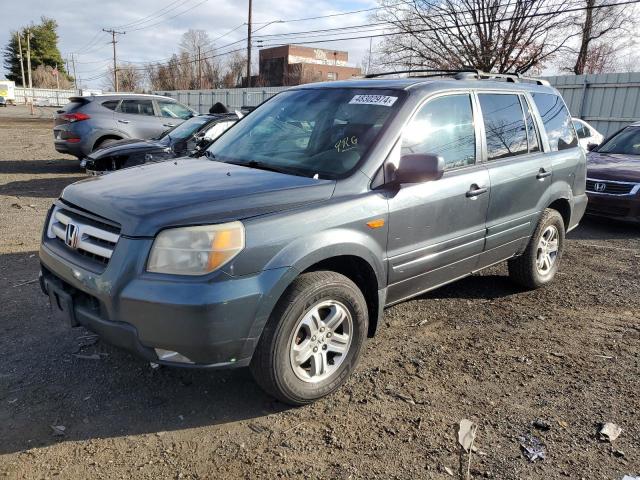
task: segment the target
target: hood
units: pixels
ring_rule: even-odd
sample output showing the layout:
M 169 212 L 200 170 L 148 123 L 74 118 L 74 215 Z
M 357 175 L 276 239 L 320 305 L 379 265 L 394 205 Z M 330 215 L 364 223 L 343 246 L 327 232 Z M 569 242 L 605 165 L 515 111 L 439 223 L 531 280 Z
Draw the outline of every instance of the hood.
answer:
M 640 156 L 636 155 L 599 153 L 594 151 L 589 153 L 587 157 L 587 177 L 604 180 L 626 181 L 633 182 L 640 182 Z
M 97 160 L 102 158 L 120 155 L 128 155 L 137 151 L 164 149 L 169 147 L 169 145 L 164 143 L 160 140 L 125 139 L 108 145 L 91 153 L 88 157 L 90 159 Z
M 203 158 L 183 158 L 165 162 L 153 163 L 116 171 L 108 175 L 91 177 L 66 187 L 61 196 L 63 201 L 120 224 L 124 236 L 154 236 L 160 229 L 171 226 L 216 223 L 241 219 L 329 199 L 335 187 L 335 181 L 314 179 L 222 163 Z

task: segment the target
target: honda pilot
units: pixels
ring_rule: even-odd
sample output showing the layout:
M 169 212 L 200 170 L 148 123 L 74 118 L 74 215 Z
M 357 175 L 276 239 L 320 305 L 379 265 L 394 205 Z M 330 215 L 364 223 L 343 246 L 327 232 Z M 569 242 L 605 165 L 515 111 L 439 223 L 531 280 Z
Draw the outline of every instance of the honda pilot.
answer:
M 375 78 L 297 86 L 274 96 L 221 135 L 200 158 L 186 158 L 123 169 L 109 175 L 89 178 L 66 187 L 47 215 L 40 252 L 42 289 L 49 297 L 54 318 L 73 326 L 84 325 L 108 342 L 132 351 L 152 363 L 174 366 L 216 368 L 249 366 L 257 382 L 270 394 L 292 405 L 306 404 L 327 395 L 344 383 L 356 366 L 366 338 L 375 335 L 385 308 L 507 260 L 510 278 L 531 290 L 549 284 L 556 276 L 565 247 L 565 233 L 577 226 L 585 210 L 585 159 L 569 113 L 559 93 L 543 81 L 470 72 L 450 78 Z

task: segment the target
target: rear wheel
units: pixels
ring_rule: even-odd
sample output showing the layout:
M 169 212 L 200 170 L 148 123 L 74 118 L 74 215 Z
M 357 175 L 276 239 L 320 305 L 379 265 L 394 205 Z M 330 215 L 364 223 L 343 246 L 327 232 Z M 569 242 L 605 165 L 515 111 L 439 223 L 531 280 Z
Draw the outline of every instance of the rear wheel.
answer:
M 109 138 L 101 140 L 94 145 L 93 151 L 103 148 L 120 140 L 120 139 Z
M 509 276 L 516 282 L 530 289 L 538 288 L 551 282 L 555 278 L 563 252 L 565 236 L 564 222 L 560 213 L 552 209 L 546 209 L 543 214 L 529 243 L 523 255 L 512 259 L 508 261 Z
M 343 384 L 356 366 L 368 327 L 368 318 L 366 302 L 362 293 L 352 281 L 338 273 L 326 271 L 304 273 L 292 283 L 278 303 L 267 324 L 252 359 L 251 370 L 258 384 L 270 394 L 282 401 L 294 405 L 304 405 L 329 394 Z

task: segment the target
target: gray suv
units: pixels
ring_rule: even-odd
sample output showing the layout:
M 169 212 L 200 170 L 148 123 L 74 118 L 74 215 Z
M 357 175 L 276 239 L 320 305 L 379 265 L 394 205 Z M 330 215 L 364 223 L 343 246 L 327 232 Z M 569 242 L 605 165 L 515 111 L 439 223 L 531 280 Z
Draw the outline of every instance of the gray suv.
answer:
M 56 150 L 82 159 L 95 150 L 122 139 L 149 139 L 157 137 L 165 131 L 176 126 L 198 113 L 168 97 L 137 94 L 110 94 L 75 97 L 71 97 L 68 104 L 56 112 L 53 131 Z
M 309 403 L 337 389 L 355 368 L 366 337 L 374 335 L 387 307 L 506 260 L 512 280 L 528 288 L 539 288 L 554 280 L 563 252 L 566 232 L 577 226 L 585 210 L 585 159 L 566 106 L 556 90 L 539 81 L 533 83 L 517 78 L 485 79 L 486 73 L 465 73 L 451 79 L 368 79 L 297 86 L 273 97 L 226 131 L 200 158 L 186 158 L 122 170 L 69 185 L 48 213 L 40 250 L 42 290 L 49 296 L 55 317 L 72 325 L 85 325 L 108 342 L 127 349 L 152 362 L 168 365 L 215 368 L 249 366 L 259 384 L 276 398 L 294 405 Z

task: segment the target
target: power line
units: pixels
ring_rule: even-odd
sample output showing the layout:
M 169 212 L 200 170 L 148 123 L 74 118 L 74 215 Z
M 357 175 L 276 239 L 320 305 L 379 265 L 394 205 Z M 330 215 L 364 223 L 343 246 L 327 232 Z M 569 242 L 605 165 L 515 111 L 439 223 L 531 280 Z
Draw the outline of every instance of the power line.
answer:
M 125 24 L 115 26 L 112 28 L 123 29 L 145 23 L 160 17 L 191 1 L 192 0 L 175 0 L 170 3 L 164 7 L 150 14 L 140 18 L 138 20 Z M 178 3 L 182 5 L 178 5 L 173 8 L 168 8 Z
M 96 42 L 100 36 L 104 35 L 104 32 L 100 31 L 98 31 L 86 45 L 70 53 L 80 53 L 95 46 Z
M 401 2 L 394 4 L 390 5 L 370 8 L 337 13 L 319 16 L 310 17 L 287 20 L 281 21 L 283 23 L 287 23 L 300 22 L 304 21 L 321 19 L 354 14 L 361 13 L 383 9 L 406 4 L 405 2 Z M 255 24 L 262 24 L 269 23 L 271 22 L 255 22 Z
M 434 27 L 414 30 L 410 32 L 389 32 L 353 37 L 346 37 L 297 42 L 299 44 L 327 43 L 332 42 L 354 40 L 384 37 L 390 36 L 423 33 L 435 31 L 448 30 L 452 28 L 467 27 L 489 24 L 500 23 L 515 20 L 521 20 L 545 16 L 571 13 L 585 10 L 605 8 L 640 3 L 640 0 L 627 0 L 620 2 L 596 5 L 589 7 L 578 7 L 558 10 L 550 12 L 541 12 L 533 14 L 521 15 L 492 20 L 476 21 L 471 23 L 440 27 Z M 274 44 L 272 45 L 264 45 L 264 47 L 280 46 L 286 44 Z
M 229 35 L 230 34 L 236 31 L 245 25 L 245 23 L 244 22 L 239 25 L 223 34 L 211 40 L 213 42 L 214 42 Z
M 152 24 L 137 28 L 129 29 L 130 32 L 135 31 L 137 31 L 145 29 L 150 28 L 182 15 L 194 9 L 199 6 L 208 1 L 209 0 L 203 0 L 198 3 L 181 12 L 177 13 L 177 14 L 167 18 L 165 18 L 158 22 Z
M 391 21 L 379 22 L 364 24 L 331 28 L 294 32 L 287 32 L 279 34 L 265 34 L 256 36 L 257 39 L 264 39 L 271 40 L 275 38 L 299 38 L 304 35 L 309 37 L 326 36 L 330 32 L 361 29 L 365 29 L 355 33 L 375 32 L 384 29 L 383 25 L 392 27 L 396 24 Z M 518 4 L 517 0 L 513 2 L 509 2 L 497 5 L 497 7 L 502 8 Z M 435 13 L 428 16 L 431 18 L 438 17 L 442 18 L 452 16 L 449 14 L 441 14 Z M 564 5 L 582 5 L 583 1 L 578 0 L 569 2 Z M 455 13 L 464 14 L 469 14 L 474 12 L 474 10 L 461 10 Z M 560 5 L 548 5 L 549 9 Z M 382 26 L 378 28 L 368 28 L 366 27 Z M 322 35 L 305 35 L 318 33 Z M 369 38 L 371 35 L 367 35 L 365 38 Z M 256 40 L 260 42 L 265 40 Z

